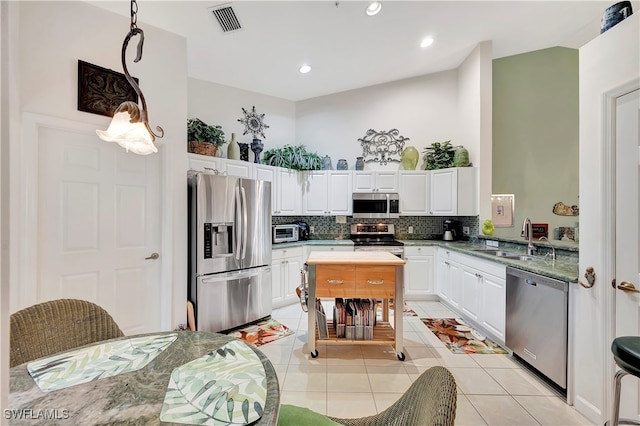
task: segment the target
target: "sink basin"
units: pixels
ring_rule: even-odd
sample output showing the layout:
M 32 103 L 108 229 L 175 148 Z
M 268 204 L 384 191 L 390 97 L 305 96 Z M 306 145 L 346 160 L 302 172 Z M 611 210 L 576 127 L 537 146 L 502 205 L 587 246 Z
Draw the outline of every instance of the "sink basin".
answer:
M 538 261 L 542 260 L 542 258 L 534 256 L 527 255 L 523 255 L 519 253 L 503 251 L 504 250 L 488 249 L 474 249 L 473 251 L 481 252 L 486 254 L 515 260 L 530 261 Z

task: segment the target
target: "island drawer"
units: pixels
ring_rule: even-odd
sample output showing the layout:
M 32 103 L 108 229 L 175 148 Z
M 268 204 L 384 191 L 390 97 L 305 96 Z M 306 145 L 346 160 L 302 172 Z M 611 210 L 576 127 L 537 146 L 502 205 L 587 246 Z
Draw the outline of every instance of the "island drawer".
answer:
M 316 297 L 354 297 L 355 291 L 356 273 L 356 269 L 354 265 L 330 265 L 316 265 Z
M 396 266 L 391 265 L 379 266 L 356 266 L 355 277 L 356 275 L 356 292 L 359 298 L 393 298 L 395 293 L 396 273 Z

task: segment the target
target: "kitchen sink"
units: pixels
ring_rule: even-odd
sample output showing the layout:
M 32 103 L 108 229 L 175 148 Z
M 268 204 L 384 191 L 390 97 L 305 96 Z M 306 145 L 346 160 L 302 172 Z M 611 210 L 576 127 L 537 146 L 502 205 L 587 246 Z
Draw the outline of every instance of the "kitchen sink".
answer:
M 481 252 L 486 254 L 509 259 L 527 261 L 539 261 L 543 259 L 537 256 L 525 255 L 514 252 L 509 252 L 501 250 L 491 249 L 474 249 L 473 251 Z

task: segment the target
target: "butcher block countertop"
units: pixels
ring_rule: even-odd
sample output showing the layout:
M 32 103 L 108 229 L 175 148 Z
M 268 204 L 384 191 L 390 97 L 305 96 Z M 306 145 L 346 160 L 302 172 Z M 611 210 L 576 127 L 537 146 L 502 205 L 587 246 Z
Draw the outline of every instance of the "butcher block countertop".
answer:
M 310 265 L 337 264 L 364 265 L 404 265 L 405 261 L 388 252 L 378 251 L 359 251 L 349 252 L 345 251 L 335 252 L 328 252 L 319 251 L 310 253 L 306 263 Z

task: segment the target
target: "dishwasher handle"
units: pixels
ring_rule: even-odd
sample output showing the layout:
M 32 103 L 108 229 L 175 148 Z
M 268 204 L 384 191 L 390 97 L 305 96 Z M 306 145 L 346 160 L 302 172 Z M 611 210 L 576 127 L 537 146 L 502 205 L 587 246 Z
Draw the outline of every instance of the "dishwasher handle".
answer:
M 537 283 L 534 281 L 530 279 L 526 279 L 526 282 L 528 285 L 537 286 Z

